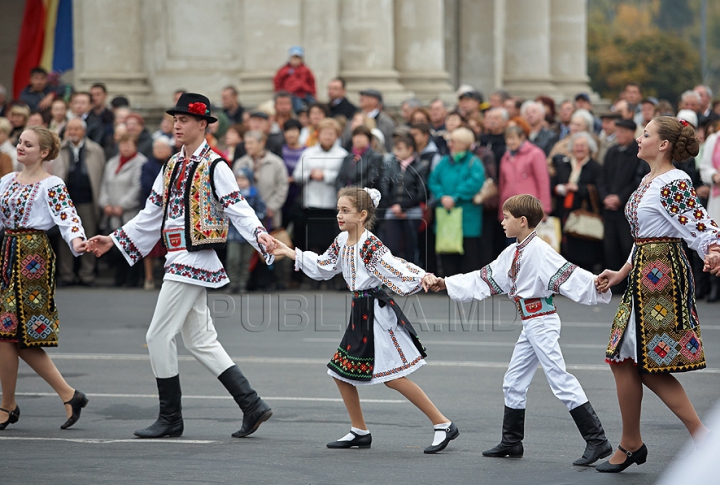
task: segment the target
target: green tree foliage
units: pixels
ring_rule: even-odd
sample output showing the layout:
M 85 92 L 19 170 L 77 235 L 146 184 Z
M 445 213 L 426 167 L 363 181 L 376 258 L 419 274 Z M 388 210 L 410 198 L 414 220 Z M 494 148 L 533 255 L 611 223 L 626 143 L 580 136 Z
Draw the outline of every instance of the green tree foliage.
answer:
M 688 39 L 657 27 L 660 22 L 669 22 L 672 15 L 679 15 L 672 5 L 688 3 L 684 1 L 639 0 L 624 2 L 608 0 L 592 0 L 588 15 L 588 71 L 592 88 L 608 99 L 615 99 L 626 83 L 631 81 L 641 83 L 644 94 L 675 101 L 679 93 L 696 85 L 701 79 L 701 63 L 697 48 Z M 680 30 L 689 24 L 685 18 L 672 24 Z

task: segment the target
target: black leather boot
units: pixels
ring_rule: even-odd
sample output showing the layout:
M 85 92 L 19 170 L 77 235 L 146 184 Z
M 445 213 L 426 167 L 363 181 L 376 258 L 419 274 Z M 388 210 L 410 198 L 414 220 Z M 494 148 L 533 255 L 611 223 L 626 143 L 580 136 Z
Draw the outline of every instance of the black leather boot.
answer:
M 169 378 L 156 378 L 159 396 L 159 415 L 155 423 L 144 429 L 138 430 L 134 432 L 135 436 L 142 438 L 162 438 L 167 436 L 172 437 L 178 437 L 182 435 L 184 427 L 181 410 L 181 391 L 179 375 Z
M 524 427 L 525 409 L 513 409 L 506 406 L 505 405 L 501 443 L 489 450 L 482 452 L 483 456 L 492 457 L 502 457 L 519 458 L 523 456 L 524 450 L 522 443 L 524 436 Z
M 574 461 L 572 465 L 581 466 L 587 466 L 602 458 L 609 456 L 613 449 L 606 437 L 601 423 L 590 403 L 586 403 L 570 411 L 570 413 L 577 427 L 587 444 L 582 457 Z
M 262 423 L 268 420 L 272 415 L 272 410 L 257 394 L 250 385 L 247 379 L 243 374 L 237 365 L 233 365 L 221 374 L 218 378 L 232 396 L 243 412 L 243 422 L 240 430 L 232 434 L 232 437 L 239 438 L 248 436 L 256 431 Z

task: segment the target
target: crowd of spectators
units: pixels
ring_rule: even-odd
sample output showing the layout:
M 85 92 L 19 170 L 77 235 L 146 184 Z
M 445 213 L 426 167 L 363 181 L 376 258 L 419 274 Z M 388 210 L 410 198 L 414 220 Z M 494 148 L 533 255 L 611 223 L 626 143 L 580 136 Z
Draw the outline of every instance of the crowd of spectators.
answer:
M 697 193 L 714 218 L 720 216 L 720 144 L 716 144 L 720 106 L 707 86 L 700 85 L 679 94 L 677 100 L 659 100 L 643 94 L 641 85 L 629 82 L 607 110 L 596 112 L 590 94 L 578 93 L 574 98 L 556 101 L 546 95 L 524 100 L 500 89 L 486 97 L 470 85 L 459 86 L 454 104 L 439 98 L 425 104 L 413 98 L 403 102 L 398 113 L 387 111 L 381 92 L 371 87 L 360 91 L 358 106 L 347 99 L 345 81 L 338 77 L 327 83 L 328 103 L 318 103 L 314 75 L 304 63 L 302 49 L 294 46 L 274 79 L 275 96 L 251 109 L 242 105 L 237 88 L 228 85 L 218 94 L 222 104 L 211 108 L 218 121 L 209 127 L 206 141 L 229 162 L 244 193 L 250 198 L 269 230 L 285 232 L 298 247 L 323 252 L 339 231 L 334 217 L 337 191 L 351 185 L 377 188 L 383 194 L 376 231 L 395 254 L 441 275 L 476 270 L 491 261 L 509 244 L 500 225 L 503 202 L 513 195 L 527 192 L 541 199 L 547 217 L 558 218 L 561 230 L 560 252 L 570 261 L 595 272 L 601 268 L 620 269 L 633 245 L 623 207 L 649 169 L 637 156 L 637 139 L 653 116 L 678 116 L 692 124 L 704 146 L 696 159 L 674 161 L 691 176 Z M 148 193 L 164 162 L 179 149 L 173 137 L 173 118 L 167 114 L 152 130 L 122 95 L 108 100 L 106 86 L 97 82 L 87 92 L 49 85 L 47 73 L 38 67 L 31 72 L 30 81 L 17 100 L 10 101 L 0 85 L 0 176 L 17 169 L 15 144 L 24 127 L 41 123 L 58 133 L 64 142 L 58 159 L 49 163 L 48 170 L 63 178 L 83 220 L 87 236 L 116 229 L 143 208 Z M 233 278 L 232 291 L 260 288 L 280 289 L 308 284 L 282 260 L 270 268 L 255 264 L 246 242 L 233 233 L 223 258 Z M 463 253 L 436 255 L 435 209 L 462 207 Z M 107 255 L 118 286 L 155 287 L 155 262 L 163 260 L 163 248 L 159 244 L 142 265 L 129 270 L 120 256 Z M 98 268 L 91 255 L 76 259 L 59 244 L 59 285 L 94 285 Z M 579 208 L 598 211 L 604 222 L 604 241 L 590 240 L 562 233 L 562 228 L 570 213 Z M 720 300 L 720 280 L 700 271 L 702 262 L 695 258 L 697 297 Z

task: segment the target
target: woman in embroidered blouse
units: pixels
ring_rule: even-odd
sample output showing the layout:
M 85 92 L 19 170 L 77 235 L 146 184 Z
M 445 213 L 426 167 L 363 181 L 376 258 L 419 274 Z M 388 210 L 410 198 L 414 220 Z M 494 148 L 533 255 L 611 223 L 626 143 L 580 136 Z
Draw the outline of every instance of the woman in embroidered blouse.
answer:
M 695 297 L 690 265 L 681 245 L 682 239 L 703 257 L 720 252 L 718 227 L 698 201 L 687 173 L 673 168 L 672 160 L 684 160 L 698 153 L 699 145 L 692 126 L 667 116 L 659 116 L 648 123 L 638 141 L 638 156 L 649 164 L 651 171 L 630 198 L 625 210 L 635 242 L 627 263 L 618 271 L 605 270 L 598 278 L 598 288 L 603 292 L 629 276 L 629 285 L 614 319 L 606 356 L 615 377 L 623 427 L 619 449 L 609 461 L 598 466 L 597 470 L 603 472 L 620 472 L 633 463 L 645 463 L 647 451 L 640 434 L 640 420 L 643 385 L 653 391 L 684 424 L 696 442 L 702 443 L 708 431 L 700 420 L 682 385 L 669 373 L 696 370 L 706 366 L 695 302 Z
M 328 443 L 327 448 L 370 448 L 372 439 L 365 423 L 356 386 L 382 383 L 399 392 L 422 411 L 433 422 L 435 434 L 433 444 L 424 450 L 425 453 L 438 453 L 460 434 L 457 427 L 441 413 L 420 388 L 406 377 L 424 364 L 425 353 L 414 329 L 392 298 L 382 291 L 382 284 L 401 295 L 409 295 L 420 291 L 426 273 L 420 268 L 392 255 L 379 239 L 366 229 L 372 227 L 376 208 L 380 200 L 380 192 L 375 189 L 349 187 L 339 190 L 337 205 L 337 220 L 341 233 L 323 255 L 297 249 L 293 250 L 277 240 L 274 255 L 283 255 L 296 261 L 296 268 L 316 280 L 327 280 L 341 273 L 354 295 L 350 321 L 339 347 L 328 365 L 328 373 L 336 382 L 351 419 L 351 432 L 337 441 Z
M 55 256 L 45 232 L 56 224 L 75 257 L 87 249 L 83 227 L 62 180 L 47 173 L 42 166 L 42 162 L 57 158 L 60 145 L 58 136 L 46 128 L 34 126 L 26 129 L 19 137 L 18 160 L 22 167 L 22 171 L 9 174 L 0 179 L 0 228 L 6 229 L 2 245 L 3 270 L 0 280 L 0 382 L 2 386 L 2 401 L 0 407 L 0 430 L 18 421 L 21 412 L 14 398 L 20 357 L 56 391 L 65 405 L 68 419 L 60 428 L 65 429 L 75 424 L 88 401 L 84 394 L 69 386 L 42 347 L 56 347 L 58 343 L 59 319 L 54 297 L 55 281 Z

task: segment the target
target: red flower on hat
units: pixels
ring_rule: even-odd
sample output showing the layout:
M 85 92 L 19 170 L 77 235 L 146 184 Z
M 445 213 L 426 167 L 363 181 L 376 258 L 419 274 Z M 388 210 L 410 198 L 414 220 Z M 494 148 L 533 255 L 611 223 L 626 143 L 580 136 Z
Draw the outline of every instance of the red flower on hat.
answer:
M 688 121 L 687 121 L 683 119 L 679 119 L 678 121 L 685 127 L 687 127 L 689 125 Z
M 188 105 L 188 109 L 190 113 L 201 115 L 205 115 L 207 111 L 207 107 L 204 103 L 200 102 L 194 102 L 196 103 L 191 103 Z

